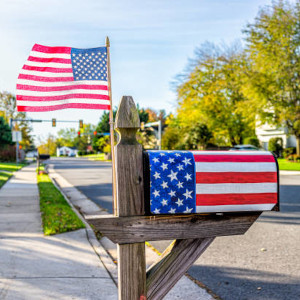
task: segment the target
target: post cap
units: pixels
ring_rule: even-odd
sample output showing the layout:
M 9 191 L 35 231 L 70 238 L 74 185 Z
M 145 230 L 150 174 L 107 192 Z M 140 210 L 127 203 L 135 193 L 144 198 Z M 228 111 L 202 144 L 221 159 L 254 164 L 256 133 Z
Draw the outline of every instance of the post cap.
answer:
M 140 120 L 138 112 L 135 104 L 132 97 L 130 96 L 123 96 L 119 105 L 119 106 L 116 117 L 115 125 L 116 129 L 121 128 L 140 128 Z

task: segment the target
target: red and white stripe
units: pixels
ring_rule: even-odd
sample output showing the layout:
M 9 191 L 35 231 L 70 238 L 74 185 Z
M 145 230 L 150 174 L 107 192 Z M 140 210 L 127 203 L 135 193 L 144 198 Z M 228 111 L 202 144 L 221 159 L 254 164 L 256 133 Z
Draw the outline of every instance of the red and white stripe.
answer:
M 71 47 L 49 47 L 35 44 L 32 49 L 30 55 L 22 69 L 18 77 L 17 84 L 17 105 L 18 111 L 28 111 L 32 112 L 45 111 L 49 111 L 68 108 L 95 109 L 110 109 L 110 102 L 108 90 L 108 81 L 88 80 L 74 81 L 71 59 Z
M 219 151 L 197 151 L 193 152 L 195 161 L 196 173 L 196 213 L 217 212 L 242 211 L 258 211 L 271 210 L 276 204 L 278 200 L 278 180 L 277 165 L 274 157 L 271 152 L 257 151 Z

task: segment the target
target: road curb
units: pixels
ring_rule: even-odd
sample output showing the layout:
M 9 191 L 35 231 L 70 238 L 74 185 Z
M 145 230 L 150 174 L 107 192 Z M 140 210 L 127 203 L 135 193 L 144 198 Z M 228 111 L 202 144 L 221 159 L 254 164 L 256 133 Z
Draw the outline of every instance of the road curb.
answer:
M 281 175 L 300 175 L 300 171 L 294 171 L 284 170 L 280 170 L 279 173 Z

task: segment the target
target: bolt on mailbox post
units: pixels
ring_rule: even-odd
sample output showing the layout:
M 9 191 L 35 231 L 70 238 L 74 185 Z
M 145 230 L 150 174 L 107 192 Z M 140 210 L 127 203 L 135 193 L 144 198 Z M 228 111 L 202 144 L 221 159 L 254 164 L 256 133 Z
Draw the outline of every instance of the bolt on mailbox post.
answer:
M 118 287 L 120 300 L 162 299 L 200 256 L 217 236 L 242 235 L 247 231 L 264 210 L 278 210 L 278 165 L 273 155 L 268 152 L 247 153 L 243 152 L 181 151 L 148 151 L 143 153 L 142 146 L 136 141 L 136 133 L 140 126 L 139 118 L 135 104 L 130 96 L 123 96 L 116 117 L 115 127 L 120 137 L 115 149 L 116 186 L 117 194 L 117 215 L 113 217 L 107 216 L 94 216 L 87 220 L 98 230 L 118 245 Z M 176 239 L 164 252 L 157 263 L 146 270 L 145 255 L 145 241 L 162 240 L 171 240 Z

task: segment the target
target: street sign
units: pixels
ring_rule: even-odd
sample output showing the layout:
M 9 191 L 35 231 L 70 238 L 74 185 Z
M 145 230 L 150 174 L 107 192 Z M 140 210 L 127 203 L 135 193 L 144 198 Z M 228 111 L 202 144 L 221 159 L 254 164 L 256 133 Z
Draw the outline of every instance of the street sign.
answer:
M 20 131 L 12 131 L 12 136 L 13 142 L 20 142 L 22 139 L 22 132 Z

